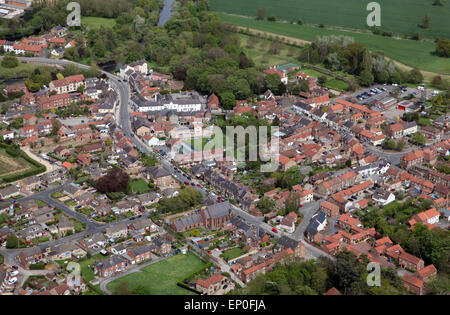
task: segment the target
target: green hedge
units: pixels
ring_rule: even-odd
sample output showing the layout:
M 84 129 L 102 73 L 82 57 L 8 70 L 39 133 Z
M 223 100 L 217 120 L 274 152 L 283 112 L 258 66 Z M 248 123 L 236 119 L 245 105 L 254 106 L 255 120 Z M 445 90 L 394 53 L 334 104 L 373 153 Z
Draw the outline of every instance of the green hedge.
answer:
M 182 282 L 177 282 L 177 286 L 181 287 L 185 289 L 200 295 L 202 293 L 198 291 L 191 287 L 187 285 Z
M 45 269 L 45 264 L 41 263 L 37 263 L 35 264 L 31 264 L 29 267 L 30 270 L 41 270 Z

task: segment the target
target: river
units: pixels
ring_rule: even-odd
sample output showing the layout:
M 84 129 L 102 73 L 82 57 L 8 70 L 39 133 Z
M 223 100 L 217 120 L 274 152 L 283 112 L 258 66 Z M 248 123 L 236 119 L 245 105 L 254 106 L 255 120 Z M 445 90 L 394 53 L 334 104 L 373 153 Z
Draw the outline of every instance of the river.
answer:
M 163 26 L 168 20 L 171 17 L 172 13 L 172 6 L 175 0 L 164 0 L 164 6 L 160 13 L 158 24 L 158 26 Z

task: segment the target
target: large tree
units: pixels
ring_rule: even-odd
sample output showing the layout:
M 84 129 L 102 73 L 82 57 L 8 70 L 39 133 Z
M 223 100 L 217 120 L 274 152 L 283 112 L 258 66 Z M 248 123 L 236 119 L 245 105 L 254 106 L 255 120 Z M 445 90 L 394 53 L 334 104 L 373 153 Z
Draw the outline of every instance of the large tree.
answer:
M 130 179 L 128 174 L 122 170 L 118 168 L 112 168 L 107 174 L 99 179 L 96 185 L 97 190 L 104 193 L 117 192 L 126 192 L 128 189 L 129 179 Z

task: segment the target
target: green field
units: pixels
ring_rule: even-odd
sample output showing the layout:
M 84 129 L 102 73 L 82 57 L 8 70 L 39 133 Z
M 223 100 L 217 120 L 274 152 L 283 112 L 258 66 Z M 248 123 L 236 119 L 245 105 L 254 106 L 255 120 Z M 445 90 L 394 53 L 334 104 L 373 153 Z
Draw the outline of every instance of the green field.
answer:
M 0 65 L 0 80 L 5 80 L 21 78 L 27 77 L 33 72 L 36 67 L 30 64 L 20 62 L 18 66 L 14 68 L 6 68 Z
M 272 54 L 268 54 L 267 51 L 271 43 L 267 40 L 260 39 L 255 42 L 255 37 L 247 35 L 240 34 L 241 43 L 247 56 L 253 60 L 257 66 L 270 66 L 283 64 L 288 63 L 294 61 L 296 57 L 300 53 L 300 48 L 292 46 L 289 47 L 285 45 L 281 47 L 279 54 L 276 55 Z
M 189 251 L 186 255 L 180 254 L 171 257 L 148 266 L 141 269 L 141 272 L 136 272 L 115 280 L 107 285 L 107 289 L 112 292 L 114 292 L 114 288 L 123 281 L 127 281 L 129 285 L 129 289 L 132 290 L 141 285 L 146 287 L 152 295 L 192 295 L 193 293 L 176 285 L 177 282 L 182 281 L 193 273 L 198 271 L 205 264 L 201 259 Z
M 212 11 L 243 15 L 255 17 L 259 7 L 266 7 L 267 16 L 274 16 L 279 20 L 298 22 L 299 17 L 306 24 L 318 24 L 323 23 L 327 25 L 355 29 L 369 30 L 366 22 L 367 16 L 370 12 L 366 10 L 367 4 L 372 1 L 350 0 L 281 0 L 210 0 L 210 6 Z M 402 35 L 417 32 L 427 37 L 450 37 L 450 6 L 448 2 L 442 7 L 432 6 L 433 0 L 378 0 L 381 10 L 381 29 L 389 30 Z M 426 13 L 430 14 L 430 28 L 426 30 L 419 27 Z
M 340 91 L 345 91 L 348 89 L 349 85 L 345 82 L 341 80 L 335 79 L 329 81 L 324 84 L 326 87 Z
M 391 38 L 367 33 L 362 33 L 316 27 L 309 25 L 301 25 L 277 22 L 261 21 L 251 18 L 226 14 L 217 14 L 222 20 L 245 28 L 249 28 L 257 30 L 309 41 L 313 41 L 317 36 L 343 35 L 353 37 L 355 41 L 363 44 L 374 51 L 383 51 L 388 56 L 406 65 L 428 71 L 444 74 L 450 74 L 450 59 L 438 57 L 432 54 L 435 49 L 434 43 L 430 41 L 417 41 Z
M 231 249 L 225 250 L 221 256 L 224 260 L 228 261 L 232 259 L 236 258 L 246 253 L 245 252 L 245 251 L 238 247 L 236 247 Z
M 0 178 L 4 176 L 10 175 L 23 172 L 29 170 L 30 170 L 35 167 L 26 161 L 26 160 L 19 156 L 20 157 L 13 157 L 11 156 L 7 153 L 6 152 L 4 148 L 0 148 Z
M 148 183 L 144 180 L 142 179 L 139 179 L 135 180 L 130 183 L 131 192 L 141 194 L 149 192 L 150 190 Z
M 110 28 L 114 27 L 116 23 L 115 19 L 111 18 L 91 17 L 82 17 L 81 19 L 81 23 L 86 25 L 88 28 L 92 29 L 96 29 L 103 25 L 105 27 Z

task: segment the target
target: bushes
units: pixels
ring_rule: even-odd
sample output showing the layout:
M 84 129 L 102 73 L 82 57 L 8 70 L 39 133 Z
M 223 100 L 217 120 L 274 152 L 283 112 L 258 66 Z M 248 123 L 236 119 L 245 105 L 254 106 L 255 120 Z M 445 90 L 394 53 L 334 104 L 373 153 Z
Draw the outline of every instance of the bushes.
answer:
M 30 270 L 41 270 L 45 269 L 45 264 L 41 263 L 37 263 L 35 264 L 31 264 L 29 267 Z
M 5 56 L 1 62 L 1 66 L 2 66 L 6 68 L 13 68 L 17 67 L 19 63 L 17 57 L 13 56 Z

